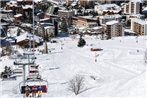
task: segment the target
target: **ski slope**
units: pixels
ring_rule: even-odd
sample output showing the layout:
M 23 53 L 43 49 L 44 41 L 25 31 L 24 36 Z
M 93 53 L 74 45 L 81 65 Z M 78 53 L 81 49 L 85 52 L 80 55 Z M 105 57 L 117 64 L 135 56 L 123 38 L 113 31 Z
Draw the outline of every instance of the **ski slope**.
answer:
M 35 63 L 40 65 L 39 67 L 40 73 L 43 79 L 48 80 L 49 83 L 48 88 L 48 94 L 43 94 L 42 98 L 47 97 L 45 98 L 56 97 L 111 97 L 140 97 L 145 98 L 145 84 L 146 66 L 144 62 L 144 54 L 146 47 L 145 43 L 147 39 L 145 35 L 138 38 L 138 43 L 136 43 L 136 37 L 121 37 L 115 38 L 108 40 L 100 40 L 95 37 L 91 36 L 85 36 L 84 38 L 86 41 L 86 45 L 82 48 L 77 47 L 77 44 L 79 36 L 76 36 L 75 40 L 70 37 L 54 38 L 59 43 L 48 43 L 48 47 L 51 53 L 47 54 L 42 54 L 37 51 L 35 53 L 37 58 Z M 4 81 L 0 80 L 2 85 L 0 85 L 1 89 L 0 90 L 2 98 L 23 98 L 19 91 L 19 84 L 22 80 L 22 77 L 18 77 L 16 81 Z M 84 82 L 86 90 L 78 95 L 76 95 L 72 92 L 68 90 L 68 85 L 69 81 L 77 74 L 84 76 Z M 10 59 L 6 56 L 2 57 L 0 62 L 2 66 L 0 66 L 1 72 L 5 65 L 10 66 L 14 69 L 13 62 L 14 60 Z M 95 52 L 90 51 L 91 48 L 100 48 L 104 50 Z M 40 50 L 44 48 L 44 46 L 40 46 L 35 50 L 40 49 Z M 96 58 L 98 62 L 95 62 L 95 54 L 100 55 Z M 64 45 L 62 45 L 63 49 L 62 51 L 61 47 L 61 40 Z M 21 48 L 17 50 L 23 51 Z M 90 77 L 96 78 L 94 79 Z

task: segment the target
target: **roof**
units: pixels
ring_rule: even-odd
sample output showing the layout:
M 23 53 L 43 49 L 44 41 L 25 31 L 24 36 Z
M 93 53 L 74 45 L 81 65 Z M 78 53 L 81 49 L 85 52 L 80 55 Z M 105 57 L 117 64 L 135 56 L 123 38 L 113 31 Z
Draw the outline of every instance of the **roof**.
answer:
M 27 32 L 23 34 L 17 37 L 16 36 L 17 42 L 20 42 L 27 39 L 28 40 L 33 40 L 31 41 L 35 40 L 35 42 L 40 43 L 40 40 L 43 38 L 40 37 Z M 30 38 L 29 39 L 29 37 L 30 37 Z
M 9 1 L 11 2 L 7 2 L 7 5 L 13 6 L 17 6 L 17 1 Z
M 103 18 L 101 19 L 108 18 L 106 19 L 111 18 L 121 18 L 122 16 L 118 14 L 114 15 L 101 16 L 98 18 Z
M 18 14 L 14 15 L 14 17 L 21 17 L 23 15 L 21 14 Z
M 45 26 L 44 29 L 54 29 L 56 27 L 52 26 Z
M 97 20 L 97 18 L 92 16 L 80 16 L 77 18 L 83 18 L 93 20 Z
M 147 24 L 147 21 L 142 19 L 134 18 L 130 20 L 143 25 Z
M 33 7 L 33 5 L 26 5 L 21 7 L 24 9 L 30 9 L 28 8 L 32 9 Z
M 58 12 L 75 12 L 72 10 L 58 10 Z
M 130 2 L 143 2 L 143 0 L 130 0 Z
M 124 32 L 134 33 L 135 35 L 135 32 L 130 29 L 125 29 Z
M 143 10 L 143 12 L 147 12 L 147 8 L 146 6 Z
M 116 11 L 117 12 L 121 10 L 121 7 L 115 4 L 105 4 L 101 5 L 95 5 L 98 6 L 99 9 L 105 11 L 111 11 L 115 12 Z
M 119 21 L 113 20 L 108 22 L 107 21 L 106 25 L 112 25 L 120 22 L 117 22 Z

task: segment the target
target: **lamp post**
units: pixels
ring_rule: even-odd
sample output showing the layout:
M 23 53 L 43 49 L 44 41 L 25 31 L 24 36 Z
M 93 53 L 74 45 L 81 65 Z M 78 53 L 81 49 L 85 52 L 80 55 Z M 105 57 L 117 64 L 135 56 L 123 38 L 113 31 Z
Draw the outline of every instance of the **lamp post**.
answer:
M 34 29 L 34 17 L 35 19 L 34 14 L 34 6 L 35 8 L 34 4 L 34 0 L 33 1 L 33 9 L 32 7 L 33 12 L 32 10 L 33 16 L 33 52 L 34 50 L 35 45 L 34 36 L 34 32 L 35 34 Z

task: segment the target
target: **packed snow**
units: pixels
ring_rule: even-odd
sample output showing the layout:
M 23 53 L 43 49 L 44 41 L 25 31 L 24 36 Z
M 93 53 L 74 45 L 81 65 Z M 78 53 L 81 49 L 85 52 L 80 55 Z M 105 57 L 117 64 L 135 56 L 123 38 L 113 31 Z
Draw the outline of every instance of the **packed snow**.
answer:
M 48 42 L 48 48 L 50 52 L 47 54 L 42 54 L 37 50 L 42 50 L 45 46 L 40 46 L 36 49 L 35 53 L 37 58 L 36 62 L 39 66 L 40 73 L 43 79 L 47 80 L 49 84 L 48 87 L 48 93 L 41 96 L 46 98 L 53 97 L 92 97 L 90 98 L 97 97 L 140 97 L 145 98 L 145 74 L 146 66 L 144 62 L 144 54 L 146 47 L 145 43 L 147 39 L 146 36 L 142 36 L 138 37 L 138 43 L 136 43 L 136 37 L 134 36 L 113 38 L 109 40 L 101 40 L 96 37 L 90 36 L 85 36 L 84 38 L 86 41 L 86 45 L 82 48 L 77 47 L 78 39 L 79 41 L 79 36 L 75 36 L 75 40 L 71 37 L 63 37 L 54 39 L 58 43 L 52 43 Z M 23 78 L 21 77 L 17 77 L 17 80 L 9 81 L 4 81 L 0 80 L 1 84 L 0 86 L 1 98 L 21 98 L 24 96 L 20 94 L 19 84 Z M 86 89 L 82 92 L 80 94 L 76 95 L 72 92 L 68 88 L 69 81 L 76 75 L 80 75 L 84 76 L 84 86 Z M 14 59 L 10 59 L 6 56 L 0 58 L 0 62 L 2 66 L 0 66 L 0 72 L 4 71 L 4 66 L 10 66 L 14 69 L 15 68 L 13 64 Z M 96 52 L 89 50 L 94 47 L 104 49 L 101 51 L 96 51 Z M 17 48 L 21 53 L 25 50 Z M 96 58 L 97 62 L 95 62 L 95 55 L 97 55 Z

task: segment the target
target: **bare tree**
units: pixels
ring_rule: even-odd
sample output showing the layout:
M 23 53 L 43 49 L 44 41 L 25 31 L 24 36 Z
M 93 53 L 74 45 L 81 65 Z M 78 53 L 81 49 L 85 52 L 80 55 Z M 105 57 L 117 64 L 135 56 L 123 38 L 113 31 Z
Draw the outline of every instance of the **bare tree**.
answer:
M 69 81 L 69 90 L 75 93 L 75 95 L 77 95 L 83 91 L 85 90 L 84 80 L 84 76 L 78 75 L 77 74 L 74 78 Z

